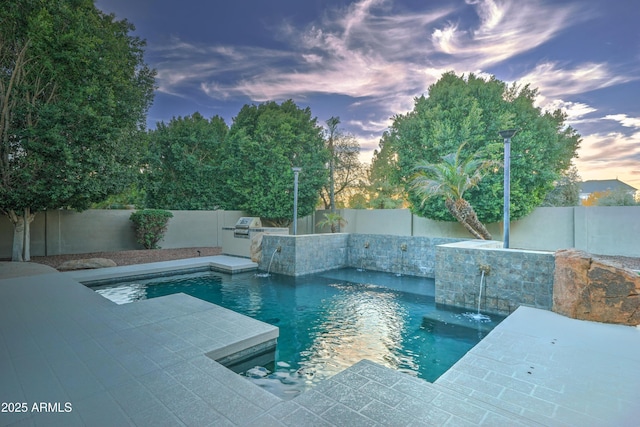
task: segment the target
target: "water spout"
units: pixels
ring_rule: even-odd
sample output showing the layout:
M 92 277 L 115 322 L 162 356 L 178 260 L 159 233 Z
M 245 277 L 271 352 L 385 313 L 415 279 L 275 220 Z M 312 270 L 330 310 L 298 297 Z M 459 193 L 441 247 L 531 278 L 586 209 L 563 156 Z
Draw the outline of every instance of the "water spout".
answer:
M 397 274 L 396 272 L 396 277 L 401 277 L 404 265 L 404 252 L 406 252 L 407 248 L 407 246 L 404 242 L 400 247 L 400 263 L 399 268 L 400 270 Z
M 266 273 L 258 273 L 254 276 L 259 277 L 269 277 L 270 275 L 270 271 L 271 267 L 275 254 L 281 252 L 281 246 L 278 246 L 274 251 L 272 254 L 270 261 L 268 265 L 268 268 Z
M 487 322 L 491 321 L 490 317 L 486 315 L 480 313 L 481 302 L 484 283 L 485 277 L 485 272 L 487 275 L 490 270 L 489 266 L 482 265 L 480 268 L 481 274 L 479 295 L 478 296 L 477 313 L 463 313 L 463 316 L 475 321 L 482 322 Z
M 362 272 L 366 271 L 365 270 L 364 266 L 365 258 L 365 253 L 364 249 L 367 249 L 369 248 L 370 244 L 368 241 L 364 243 L 364 247 L 363 251 L 362 249 L 363 254 L 361 258 L 361 264 L 360 268 L 357 269 L 357 271 Z

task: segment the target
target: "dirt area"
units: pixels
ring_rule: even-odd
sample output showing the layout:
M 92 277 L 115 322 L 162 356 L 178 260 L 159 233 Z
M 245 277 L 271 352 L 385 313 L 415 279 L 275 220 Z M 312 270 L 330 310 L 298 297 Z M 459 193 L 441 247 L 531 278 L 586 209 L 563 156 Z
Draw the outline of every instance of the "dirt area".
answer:
M 189 258 L 194 258 L 200 256 L 207 256 L 220 255 L 222 251 L 220 247 L 194 247 L 192 248 L 164 249 L 146 250 L 134 250 L 111 252 L 102 252 L 48 256 L 40 256 L 32 257 L 31 261 L 36 263 L 43 264 L 56 268 L 64 262 L 71 260 L 91 258 L 106 258 L 114 261 L 119 266 L 165 261 Z

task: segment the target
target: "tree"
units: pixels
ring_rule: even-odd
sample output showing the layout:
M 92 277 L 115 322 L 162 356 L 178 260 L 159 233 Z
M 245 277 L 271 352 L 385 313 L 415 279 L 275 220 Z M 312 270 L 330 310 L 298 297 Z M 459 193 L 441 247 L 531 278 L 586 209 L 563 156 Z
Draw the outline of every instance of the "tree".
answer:
M 553 189 L 547 194 L 541 206 L 568 207 L 580 205 L 580 186 L 581 178 L 576 167 L 572 165 L 556 182 Z
M 410 185 L 417 162 L 438 163 L 443 156 L 456 151 L 462 142 L 466 142 L 462 158 L 482 149 L 489 160 L 500 161 L 503 155 L 503 142 L 497 131 L 514 127 L 520 131 L 512 138 L 511 181 L 511 219 L 518 219 L 528 214 L 543 201 L 553 184 L 570 166 L 580 142 L 579 135 L 564 123 L 565 117 L 561 111 L 543 112 L 533 105 L 537 91 L 527 86 L 509 86 L 493 77 L 484 79 L 471 74 L 466 78 L 448 72 L 429 88 L 428 97 L 422 96 L 415 100 L 414 109 L 408 114 L 395 116 L 390 132 L 393 137 L 386 140 L 397 159 L 397 181 L 404 185 L 414 213 L 433 219 L 450 221 L 454 219 L 441 198 L 431 198 L 423 204 L 421 196 Z M 478 186 L 466 192 L 466 200 L 473 206 L 480 220 L 489 223 L 501 221 L 503 213 L 503 171 L 497 170 L 488 174 Z
M 134 212 L 130 215 L 130 219 L 134 224 L 136 237 L 136 241 L 147 249 L 159 249 L 158 243 L 162 240 L 167 229 L 169 220 L 173 215 L 170 211 L 150 209 L 146 209 Z
M 609 190 L 600 195 L 596 200 L 597 206 L 637 206 L 633 193 L 621 188 L 618 189 Z
M 323 228 L 329 225 L 331 233 L 336 233 L 340 227 L 346 225 L 347 221 L 339 214 L 335 212 L 324 213 L 324 219 L 315 224 L 319 227 Z
M 312 213 L 317 203 L 321 189 L 327 182 L 328 176 L 326 166 L 329 156 L 324 144 L 322 129 L 317 123 L 317 119 L 311 117 L 310 108 L 301 109 L 291 99 L 280 104 L 269 102 L 258 105 L 245 105 L 234 119 L 224 144 L 223 174 L 226 180 L 224 208 L 245 210 L 250 216 L 258 216 L 276 225 L 285 226 L 292 222 L 293 204 L 294 174 L 291 167 L 300 167 L 298 194 L 298 216 L 302 217 Z
M 358 186 L 364 176 L 364 167 L 359 159 L 360 147 L 355 137 L 351 134 L 341 132 L 337 127 L 340 122 L 338 117 L 331 117 L 327 122 L 328 127 L 327 144 L 327 149 L 330 155 L 329 166 L 329 183 L 322 188 L 321 196 L 325 209 L 335 210 L 336 204 L 345 207 L 348 203 L 351 196 L 358 191 Z
M 463 149 L 466 144 L 462 143 L 456 152 L 444 156 L 441 163 L 433 164 L 421 162 L 415 167 L 419 172 L 412 182 L 413 187 L 418 195 L 422 196 L 424 202 L 432 198 L 441 196 L 444 200 L 446 207 L 452 216 L 476 238 L 488 240 L 493 238 L 479 219 L 474 209 L 464 198 L 464 194 L 469 190 L 478 186 L 483 177 L 493 168 L 498 167 L 498 162 L 484 159 L 483 153 L 479 151 L 467 157 L 463 157 Z
M 128 34 L 134 27 L 126 21 L 116 21 L 114 15 L 106 15 L 96 9 L 91 0 L 56 1 L 36 0 L 6 0 L 0 10 L 0 135 L 0 211 L 9 217 L 14 226 L 12 260 L 17 261 L 30 260 L 29 225 L 37 211 L 55 208 L 85 209 L 112 194 L 120 192 L 134 180 L 139 153 L 137 144 L 153 94 L 154 74 L 143 62 L 143 41 Z
M 172 118 L 168 124 L 159 123 L 156 130 L 149 132 L 149 145 L 148 158 L 143 181 L 146 194 L 146 206 L 152 208 L 195 210 L 216 209 L 223 204 L 225 196 L 223 192 L 224 181 L 221 174 L 220 155 L 222 145 L 229 128 L 221 117 L 216 116 L 208 120 L 196 112 L 191 116 Z
M 368 206 L 375 209 L 395 209 L 401 207 L 405 202 L 405 198 L 404 191 L 400 182 L 397 161 L 397 155 L 393 149 L 395 136 L 392 130 L 384 132 L 379 144 L 380 150 L 374 150 L 371 164 L 368 170 L 368 183 L 365 187 L 365 191 L 368 199 Z

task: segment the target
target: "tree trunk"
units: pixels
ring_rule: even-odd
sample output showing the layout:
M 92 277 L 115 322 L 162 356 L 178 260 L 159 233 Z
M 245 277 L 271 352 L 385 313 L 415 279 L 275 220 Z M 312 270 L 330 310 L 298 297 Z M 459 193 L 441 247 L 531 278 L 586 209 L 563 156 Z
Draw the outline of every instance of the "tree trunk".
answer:
M 23 255 L 24 247 L 24 217 L 21 215 L 17 215 L 14 210 L 9 210 L 8 214 L 9 218 L 13 225 L 14 229 L 12 252 L 12 261 L 16 262 L 20 262 L 24 261 Z
M 476 238 L 486 240 L 492 240 L 492 236 L 485 227 L 478 219 L 473 207 L 464 199 L 453 200 L 448 198 L 445 202 L 445 204 L 450 213 L 455 217 L 457 221 L 461 224 Z
M 12 261 L 19 262 L 30 261 L 30 224 L 36 216 L 30 212 L 30 208 L 25 208 L 23 212 L 19 215 L 13 210 L 9 210 L 7 214 L 14 227 L 14 232 L 12 250 Z

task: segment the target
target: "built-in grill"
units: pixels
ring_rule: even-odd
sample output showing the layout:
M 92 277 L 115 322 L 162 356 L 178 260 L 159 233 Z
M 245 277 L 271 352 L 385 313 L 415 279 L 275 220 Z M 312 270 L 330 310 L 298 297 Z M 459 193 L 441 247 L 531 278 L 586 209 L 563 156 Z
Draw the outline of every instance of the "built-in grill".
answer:
M 259 217 L 241 217 L 236 223 L 234 227 L 234 238 L 242 238 L 249 239 L 249 232 L 251 228 L 260 228 L 262 225 Z

